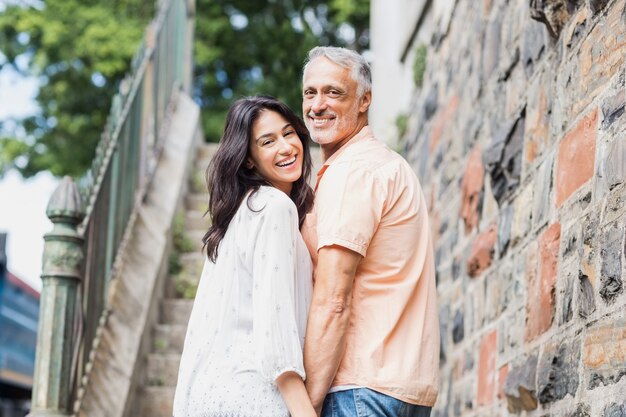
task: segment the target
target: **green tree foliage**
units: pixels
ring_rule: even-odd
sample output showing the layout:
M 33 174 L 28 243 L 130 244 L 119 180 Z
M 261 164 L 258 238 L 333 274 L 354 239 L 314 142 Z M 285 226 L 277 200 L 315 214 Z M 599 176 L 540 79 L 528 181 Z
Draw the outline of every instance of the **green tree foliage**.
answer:
M 143 35 L 144 27 L 154 13 L 153 3 L 136 0 L 99 1 L 95 0 L 46 0 L 42 7 L 9 6 L 0 16 L 0 51 L 5 57 L 5 65 L 11 65 L 22 74 L 39 77 L 40 85 L 37 101 L 40 109 L 39 113 L 20 121 L 26 133 L 25 146 L 15 143 L 25 139 L 5 138 L 0 142 L 0 149 L 3 155 L 0 161 L 12 164 L 21 156 L 24 163 L 16 167 L 26 177 L 43 170 L 49 170 L 56 176 L 67 174 L 78 176 L 89 166 L 108 113 L 111 99 L 121 79 L 129 67 L 130 60 Z
M 46 0 L 41 7 L 9 6 L 0 16 L 0 65 L 10 65 L 25 75 L 40 77 L 41 85 L 37 99 L 41 112 L 18 122 L 25 132 L 25 138 L 17 139 L 0 126 L 0 169 L 0 174 L 13 165 L 26 177 L 48 169 L 55 175 L 81 175 L 90 164 L 110 107 L 110 101 L 126 71 L 147 23 L 154 14 L 154 3 L 143 0 Z M 194 97 L 201 105 L 203 127 L 208 140 L 218 141 L 227 109 L 234 99 L 252 94 L 270 94 L 282 99 L 296 110 L 300 108 L 301 69 L 307 50 L 316 45 L 345 45 L 360 51 L 368 47 L 369 0 L 196 0 L 196 20 Z

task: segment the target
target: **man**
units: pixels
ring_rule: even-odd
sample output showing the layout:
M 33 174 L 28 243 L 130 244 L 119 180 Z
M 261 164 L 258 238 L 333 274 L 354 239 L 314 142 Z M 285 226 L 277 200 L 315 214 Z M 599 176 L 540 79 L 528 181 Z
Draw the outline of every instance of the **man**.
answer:
M 428 416 L 436 400 L 439 350 L 439 331 L 433 256 L 427 208 L 419 182 L 406 161 L 373 136 L 368 124 L 368 109 L 372 99 L 370 66 L 358 53 L 342 48 L 318 47 L 310 50 L 303 74 L 303 117 L 313 140 L 320 144 L 325 162 L 318 175 L 314 210 L 308 217 L 303 228 L 303 234 L 316 264 L 314 293 L 308 321 L 304 351 L 307 389 L 316 411 L 324 416 Z

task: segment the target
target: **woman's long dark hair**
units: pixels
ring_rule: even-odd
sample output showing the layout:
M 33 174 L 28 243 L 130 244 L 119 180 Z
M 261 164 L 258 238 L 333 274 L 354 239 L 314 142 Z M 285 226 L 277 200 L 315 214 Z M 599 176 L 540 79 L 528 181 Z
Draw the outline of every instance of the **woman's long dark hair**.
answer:
M 249 191 L 256 192 L 261 185 L 272 185 L 255 170 L 246 166 L 253 125 L 263 111 L 274 111 L 286 119 L 293 127 L 301 141 L 303 150 L 302 176 L 293 184 L 290 196 L 297 208 L 300 228 L 313 203 L 313 192 L 308 184 L 312 165 L 309 147 L 310 139 L 309 134 L 302 120 L 286 105 L 271 96 L 257 96 L 239 99 L 230 107 L 226 120 L 224 132 L 218 149 L 207 169 L 207 184 L 209 195 L 209 206 L 207 211 L 210 215 L 212 224 L 202 239 L 209 259 L 214 262 L 217 258 L 218 248 L 234 215 Z

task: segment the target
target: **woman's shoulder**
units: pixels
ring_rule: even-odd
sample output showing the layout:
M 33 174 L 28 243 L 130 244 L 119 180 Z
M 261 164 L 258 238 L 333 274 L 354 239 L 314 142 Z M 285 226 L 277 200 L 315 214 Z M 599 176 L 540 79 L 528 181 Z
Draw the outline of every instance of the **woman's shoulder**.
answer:
M 258 190 L 249 197 L 249 201 L 248 208 L 261 214 L 263 213 L 267 214 L 285 212 L 298 212 L 294 203 L 284 192 L 270 186 L 261 186 Z

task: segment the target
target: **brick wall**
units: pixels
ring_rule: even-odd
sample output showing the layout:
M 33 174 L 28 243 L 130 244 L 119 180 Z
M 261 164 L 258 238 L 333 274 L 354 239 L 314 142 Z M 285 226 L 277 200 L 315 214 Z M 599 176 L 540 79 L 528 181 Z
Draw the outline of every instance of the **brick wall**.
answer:
M 432 3 L 429 17 L 440 15 L 438 22 L 416 29 L 410 48 L 423 41 L 428 49 L 423 86 L 417 87 L 408 113 L 408 129 L 401 142 L 406 156 L 421 180 L 429 202 L 435 239 L 442 340 L 440 393 L 434 416 L 626 416 L 626 114 L 626 0 L 440 0 Z

